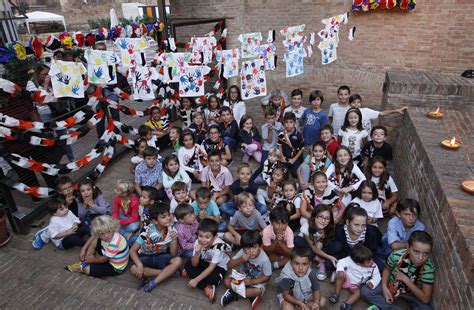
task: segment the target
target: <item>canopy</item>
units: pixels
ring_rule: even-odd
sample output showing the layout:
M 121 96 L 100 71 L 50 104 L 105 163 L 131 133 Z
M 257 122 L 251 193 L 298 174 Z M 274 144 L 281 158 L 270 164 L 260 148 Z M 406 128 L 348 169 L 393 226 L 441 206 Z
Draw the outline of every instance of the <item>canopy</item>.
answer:
M 31 23 L 40 22 L 50 22 L 61 21 L 64 26 L 66 32 L 67 30 L 65 21 L 64 16 L 63 16 L 52 13 L 39 11 L 35 11 L 35 12 L 26 13 L 27 19 L 19 21 L 22 23 L 26 23 L 29 35 L 30 33 L 30 28 L 29 24 Z

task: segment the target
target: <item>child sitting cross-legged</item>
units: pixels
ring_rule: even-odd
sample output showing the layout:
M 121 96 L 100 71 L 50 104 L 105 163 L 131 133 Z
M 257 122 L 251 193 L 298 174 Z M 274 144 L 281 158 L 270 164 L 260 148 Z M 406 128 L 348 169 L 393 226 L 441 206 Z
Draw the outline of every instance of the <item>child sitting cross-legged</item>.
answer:
M 216 203 L 212 198 L 212 194 L 210 190 L 206 187 L 199 187 L 196 192 L 196 199 L 191 205 L 194 210 L 195 215 L 199 221 L 204 220 L 202 219 L 208 218 L 212 219 L 219 223 L 221 223 L 221 218 L 219 209 Z M 225 223 L 219 224 L 219 232 L 225 231 Z
M 280 206 L 273 209 L 270 213 L 270 223 L 263 231 L 263 237 L 262 237 L 264 249 L 272 262 L 275 269 L 281 268 L 288 262 L 291 255 L 291 252 L 294 247 L 294 234 L 288 224 L 289 223 L 290 215 L 286 208 Z
M 227 270 L 227 264 L 230 258 L 228 253 L 231 251 L 230 246 L 217 236 L 218 223 L 211 219 L 205 219 L 200 222 L 198 229 L 198 237 L 194 245 L 193 255 L 191 259 L 186 262 L 184 266 L 185 271 L 182 276 L 190 276 L 188 286 L 192 288 L 199 287 L 213 304 L 215 298 L 215 293 L 216 287 L 224 277 Z
M 164 199 L 166 195 L 163 189 L 163 178 L 162 165 L 158 157 L 158 149 L 148 146 L 144 151 L 144 161 L 138 164 L 135 170 L 135 189 L 138 195 L 142 194 L 141 193 L 141 188 L 144 186 L 151 186 L 155 187 L 158 191 L 160 199 Z
M 352 305 L 356 303 L 360 298 L 361 288 L 366 285 L 368 289 L 373 289 L 379 285 L 381 278 L 379 270 L 373 259 L 373 255 L 370 249 L 361 244 L 358 244 L 352 248 L 349 256 L 338 261 L 336 271 L 337 273 L 335 285 L 336 286 L 335 291 L 329 298 L 329 302 L 336 303 L 339 301 L 339 296 L 342 288 L 348 289 L 351 294 L 343 303 L 339 309 L 352 309 Z
M 177 256 L 178 245 L 177 240 L 177 233 L 173 225 L 173 218 L 169 210 L 169 206 L 164 203 L 156 203 L 149 211 L 149 217 L 151 222 L 143 232 L 139 235 L 130 251 L 130 257 L 134 264 L 129 271 L 139 279 L 151 277 L 156 278 L 144 284 L 142 288 L 143 292 L 149 292 L 155 288 L 162 282 L 175 273 L 182 266 L 182 259 Z
M 240 292 L 233 289 L 231 284 L 234 279 L 231 277 L 227 277 L 224 282 L 225 286 L 228 288 L 221 299 L 221 305 L 224 307 L 233 301 L 237 300 L 240 295 L 250 300 L 252 309 L 255 309 L 260 302 L 266 287 L 266 283 L 270 280 L 272 273 L 271 263 L 267 255 L 262 249 L 262 239 L 258 231 L 247 231 L 242 235 L 241 242 L 242 249 L 228 262 L 228 268 L 233 268 L 239 266 L 239 272 L 245 276 L 244 282 L 245 288 L 243 294 Z
M 132 181 L 124 180 L 120 179 L 116 181 L 115 189 L 115 193 L 118 195 L 114 197 L 114 201 L 112 213 L 112 217 L 113 217 L 119 220 L 121 226 L 119 232 L 123 235 L 128 239 L 132 236 L 132 234 L 138 230 L 140 226 L 139 215 L 139 200 L 132 192 L 134 186 Z
M 91 224 L 91 231 L 92 235 L 80 251 L 80 262 L 65 266 L 69 272 L 79 272 L 94 277 L 116 276 L 122 273 L 127 266 L 129 259 L 129 247 L 126 240 L 118 231 L 120 227 L 120 222 L 109 215 L 101 215 L 94 218 Z
M 225 233 L 224 238 L 226 241 L 238 246 L 240 246 L 241 235 L 248 230 L 256 230 L 261 231 L 267 226 L 260 213 L 256 210 L 255 205 L 255 199 L 252 194 L 247 192 L 243 192 L 237 196 L 236 199 L 238 210 L 231 219 L 227 227 L 228 232 Z
M 228 168 L 221 164 L 221 155 L 218 151 L 214 151 L 208 154 L 209 165 L 202 170 L 201 175 L 201 182 L 203 187 L 209 188 L 212 193 L 212 198 L 219 206 L 226 202 L 228 195 L 230 192 L 230 186 L 232 185 L 233 181 L 232 175 Z
M 191 204 L 192 203 L 192 199 L 190 198 L 188 190 L 189 188 L 187 184 L 181 181 L 176 181 L 171 187 L 171 189 L 173 197 L 170 203 L 170 211 L 173 215 L 175 211 L 175 210 L 179 203 L 187 203 Z
M 139 201 L 140 203 L 138 212 L 139 214 L 140 221 L 140 225 L 139 232 L 140 232 L 150 223 L 149 216 L 149 211 L 152 205 L 154 205 L 155 201 L 158 201 L 158 191 L 153 187 L 143 187 L 142 190 Z
M 326 299 L 322 297 L 319 287 L 319 283 L 316 272 L 311 267 L 311 251 L 307 248 L 301 248 L 295 247 L 291 253 L 291 259 L 283 268 L 280 275 L 276 278 L 275 282 L 281 293 L 277 295 L 281 309 L 294 309 L 299 307 L 299 309 L 307 309 L 318 310 L 324 307 L 326 303 Z
M 180 203 L 175 210 L 175 216 L 178 222 L 176 225 L 176 229 L 178 234 L 178 255 L 184 258 L 192 258 L 193 254 L 194 244 L 197 238 L 198 228 L 199 223 L 196 219 L 193 207 L 186 203 Z

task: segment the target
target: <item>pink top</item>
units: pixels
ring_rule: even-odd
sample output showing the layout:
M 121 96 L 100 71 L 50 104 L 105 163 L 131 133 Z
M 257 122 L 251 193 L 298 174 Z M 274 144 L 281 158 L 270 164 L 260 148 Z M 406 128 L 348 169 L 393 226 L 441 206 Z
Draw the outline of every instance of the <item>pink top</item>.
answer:
M 131 193 L 129 203 L 127 211 L 125 211 L 122 205 L 122 201 L 120 196 L 115 196 L 113 206 L 112 217 L 118 219 L 121 225 L 123 226 L 139 221 L 139 198 L 135 195 Z M 120 219 L 120 215 L 127 218 L 124 219 Z
M 262 242 L 264 246 L 270 246 L 272 242 L 272 241 L 276 239 L 276 235 L 274 232 L 273 227 L 270 223 L 263 231 L 262 236 Z M 294 246 L 293 239 L 294 241 L 294 236 L 293 232 L 289 226 L 287 226 L 287 227 L 284 234 L 284 239 L 286 244 L 288 248 L 293 248 Z

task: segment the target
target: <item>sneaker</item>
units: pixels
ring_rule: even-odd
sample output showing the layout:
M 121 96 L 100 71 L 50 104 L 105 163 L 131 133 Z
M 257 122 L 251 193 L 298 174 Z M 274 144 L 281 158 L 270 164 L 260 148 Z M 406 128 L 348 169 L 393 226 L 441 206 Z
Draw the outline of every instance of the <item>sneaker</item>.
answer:
M 68 265 L 64 268 L 67 268 L 65 269 L 71 272 L 82 272 L 82 271 L 85 267 L 86 266 L 85 262 L 79 262 L 72 264 Z
M 340 307 L 341 310 L 350 310 L 352 309 L 352 305 L 344 303 L 342 303 L 342 305 Z
M 367 309 L 368 310 L 379 310 L 382 309 L 377 306 L 375 305 L 370 305 Z
M 335 293 L 332 294 L 332 295 L 328 297 L 328 299 L 330 302 L 335 304 L 339 302 L 339 295 L 338 295 Z
M 238 295 L 230 289 L 227 289 L 226 291 L 221 298 L 221 299 L 220 303 L 222 307 L 224 307 L 234 301 L 238 300 Z
M 142 291 L 148 293 L 152 291 L 153 289 L 157 287 L 156 281 L 152 280 L 150 281 L 144 285 L 141 289 Z
M 44 242 L 42 238 L 43 233 L 46 232 L 47 228 L 46 226 L 45 228 L 44 228 L 40 230 L 35 233 L 35 238 L 33 242 L 32 243 L 33 248 L 37 249 L 37 250 L 41 249 L 44 244 Z
M 210 284 L 206 286 L 203 291 L 204 293 L 208 298 L 211 303 L 214 303 L 215 299 L 215 285 L 210 285 Z
M 189 276 L 188 272 L 184 269 L 183 270 L 181 273 L 181 277 L 185 278 L 189 278 Z
M 330 278 L 330 282 L 333 283 L 336 281 L 336 274 L 337 276 L 336 271 L 333 271 Z
M 318 264 L 317 269 L 317 277 L 319 281 L 324 281 L 327 277 L 324 261 L 322 261 Z
M 255 310 L 260 303 L 261 303 L 262 299 L 263 298 L 259 295 L 255 297 L 250 297 L 249 299 L 251 303 L 251 306 L 252 310 Z

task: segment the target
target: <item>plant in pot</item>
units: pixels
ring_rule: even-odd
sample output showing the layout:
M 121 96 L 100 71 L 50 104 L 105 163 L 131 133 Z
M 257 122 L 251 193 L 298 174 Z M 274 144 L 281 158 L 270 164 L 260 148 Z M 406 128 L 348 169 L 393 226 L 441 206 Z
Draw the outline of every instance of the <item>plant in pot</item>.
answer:
M 9 242 L 13 235 L 8 231 L 7 214 L 8 211 L 9 213 L 8 207 L 0 202 L 0 247 L 4 246 L 5 245 Z

